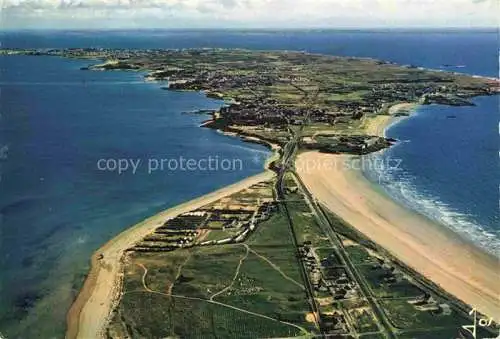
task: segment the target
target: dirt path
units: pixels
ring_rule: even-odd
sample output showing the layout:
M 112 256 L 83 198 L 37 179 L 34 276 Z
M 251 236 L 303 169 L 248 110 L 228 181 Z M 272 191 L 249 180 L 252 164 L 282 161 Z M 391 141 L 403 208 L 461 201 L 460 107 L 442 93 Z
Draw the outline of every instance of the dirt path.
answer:
M 230 284 L 226 287 L 220 291 L 212 295 L 209 300 L 212 301 L 217 296 L 223 294 L 223 293 L 231 288 L 236 280 L 239 274 L 241 267 L 243 263 L 247 258 L 249 254 L 250 249 L 247 245 L 243 244 L 243 245 L 246 249 L 246 253 L 241 257 L 233 278 Z
M 248 247 L 249 251 L 256 255 L 258 257 L 266 262 L 274 269 L 279 273 L 287 280 L 293 283 L 298 286 L 302 289 L 305 289 L 304 285 L 301 284 L 292 278 L 287 275 L 281 270 L 279 266 L 276 265 L 267 258 L 261 255 L 254 250 L 249 247 L 250 246 L 244 245 Z
M 137 264 L 143 269 L 142 284 L 145 292 L 157 294 L 164 296 L 168 296 L 176 298 L 209 302 L 215 304 L 249 314 L 270 320 L 279 322 L 300 329 L 304 334 L 308 331 L 297 325 L 279 320 L 262 314 L 253 312 L 214 300 L 214 298 L 230 289 L 234 284 L 240 272 L 242 266 L 244 262 L 248 257 L 251 252 L 262 260 L 266 261 L 271 267 L 277 271 L 286 279 L 292 282 L 303 289 L 304 286 L 289 277 L 276 265 L 269 260 L 252 249 L 246 244 L 242 244 L 246 250 L 245 254 L 240 259 L 234 275 L 229 285 L 213 295 L 208 299 L 171 294 L 173 285 L 169 288 L 169 293 L 165 293 L 153 290 L 147 285 L 146 280 L 148 270 L 146 266 L 141 263 Z M 190 257 L 187 257 L 184 263 L 179 268 L 177 274 L 177 279 L 180 274 L 183 266 L 186 264 Z M 125 293 L 136 293 L 142 291 L 131 291 Z
M 178 280 L 181 274 L 182 270 L 182 269 L 187 263 L 191 257 L 191 256 L 189 253 L 188 255 L 184 261 L 181 265 L 179 265 L 176 275 L 174 279 L 170 285 L 168 289 L 168 294 L 172 294 L 172 291 L 176 281 Z
M 196 199 L 160 213 L 124 231 L 95 252 L 92 258 L 91 269 L 83 287 L 68 313 L 67 320 L 68 329 L 66 335 L 68 339 L 80 338 L 85 339 L 93 339 L 104 338 L 105 330 L 109 322 L 112 310 L 119 300 L 123 275 L 123 259 L 125 251 L 133 246 L 145 236 L 151 233 L 166 221 L 184 213 L 197 209 L 214 202 L 224 197 L 238 192 L 257 183 L 271 180 L 275 174 L 269 170 Z
M 189 300 L 193 300 L 206 302 L 214 304 L 235 310 L 241 312 L 262 318 L 274 321 L 297 328 L 305 334 L 308 333 L 306 329 L 295 324 L 279 320 L 262 314 L 250 311 L 234 306 L 209 299 L 179 295 L 169 294 L 153 290 L 148 287 L 146 283 L 147 269 L 143 264 L 139 264 L 144 270 L 142 280 L 144 291 L 129 291 L 124 294 L 135 293 L 151 293 L 160 295 L 166 297 L 170 297 Z M 239 268 L 244 260 L 248 256 L 249 252 L 248 249 L 246 253 L 240 260 L 240 264 L 239 264 L 237 272 L 239 272 Z M 237 274 L 234 275 L 237 277 Z
M 154 292 L 147 286 L 146 282 L 146 278 L 148 271 L 148 269 L 141 263 L 139 263 L 138 266 L 140 266 L 144 270 L 142 278 L 142 284 L 145 290 L 149 292 Z

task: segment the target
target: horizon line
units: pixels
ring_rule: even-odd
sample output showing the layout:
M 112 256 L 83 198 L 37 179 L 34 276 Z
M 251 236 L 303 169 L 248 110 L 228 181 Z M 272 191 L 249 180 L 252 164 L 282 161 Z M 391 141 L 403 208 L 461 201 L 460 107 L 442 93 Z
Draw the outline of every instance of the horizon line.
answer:
M 455 26 L 400 26 L 386 27 L 376 26 L 370 27 L 366 27 L 181 27 L 120 27 L 108 28 L 104 27 L 100 28 L 82 28 L 60 27 L 41 27 L 37 28 L 33 27 L 27 28 L 10 28 L 6 27 L 0 28 L 0 32 L 15 31 L 102 31 L 203 31 L 290 31 L 388 31 L 395 30 L 418 31 L 465 31 L 494 30 L 500 34 L 499 26 L 475 26 L 471 27 Z

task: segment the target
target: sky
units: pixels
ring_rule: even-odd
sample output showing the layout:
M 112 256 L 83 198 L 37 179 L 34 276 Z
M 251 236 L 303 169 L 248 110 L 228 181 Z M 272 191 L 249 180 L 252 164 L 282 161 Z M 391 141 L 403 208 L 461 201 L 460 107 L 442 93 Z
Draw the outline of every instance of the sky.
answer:
M 0 0 L 0 28 L 5 29 L 35 29 L 39 28 L 66 29 L 168 28 L 385 28 L 404 27 L 409 28 L 434 27 L 498 27 L 500 21 L 497 17 L 500 7 L 500 0 Z

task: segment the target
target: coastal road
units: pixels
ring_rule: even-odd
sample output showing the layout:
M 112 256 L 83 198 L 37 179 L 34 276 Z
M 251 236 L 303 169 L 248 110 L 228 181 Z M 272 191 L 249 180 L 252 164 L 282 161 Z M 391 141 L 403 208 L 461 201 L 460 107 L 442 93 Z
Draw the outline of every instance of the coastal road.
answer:
M 292 239 L 295 249 L 300 271 L 304 285 L 305 291 L 311 307 L 317 325 L 320 331 L 320 337 L 326 337 L 321 325 L 321 321 L 319 315 L 319 307 L 314 296 L 314 291 L 310 281 L 308 272 L 301 258 L 299 248 L 300 246 L 297 239 L 297 236 L 293 227 L 293 221 L 289 212 L 286 200 L 285 191 L 284 177 L 287 172 L 290 165 L 293 160 L 297 150 L 300 137 L 300 133 L 295 133 L 292 138 L 283 148 L 283 154 L 280 165 L 277 172 L 277 178 L 275 186 L 277 201 L 280 203 L 281 209 L 286 217 Z
M 328 236 L 338 255 L 345 264 L 346 271 L 353 280 L 356 281 L 362 293 L 370 305 L 373 311 L 380 330 L 385 334 L 386 338 L 396 339 L 393 328 L 377 301 L 374 297 L 366 281 L 352 263 L 344 248 L 340 239 L 322 210 L 317 204 L 316 201 L 298 176 L 290 170 L 290 164 L 294 159 L 302 136 L 302 132 L 307 123 L 310 113 L 309 109 L 303 123 L 297 132 L 293 133 L 293 137 L 284 147 L 283 158 L 278 173 L 276 188 L 277 198 L 281 202 L 289 223 L 290 229 L 298 252 L 299 245 L 293 227 L 293 221 L 288 210 L 286 202 L 284 176 L 289 170 L 294 176 L 306 198 L 317 221 L 324 233 Z M 308 273 L 301 259 L 300 262 L 301 269 L 306 285 L 306 290 L 310 299 L 313 310 L 319 318 L 319 308 L 314 297 L 314 292 L 310 282 Z M 321 330 L 321 322 L 318 318 L 318 323 Z M 322 336 L 325 336 L 325 332 L 321 331 Z
M 367 282 L 354 265 L 350 259 L 338 235 L 334 230 L 330 222 L 322 208 L 317 203 L 313 196 L 308 190 L 298 175 L 294 174 L 294 176 L 305 195 L 322 230 L 329 238 L 335 246 L 335 251 L 337 255 L 339 255 L 345 266 L 348 273 L 354 281 L 356 281 L 361 291 L 373 310 L 377 321 L 387 338 L 393 339 L 397 338 L 394 333 L 394 329 L 384 313 L 382 308 L 374 296 Z
M 293 157 L 293 155 L 296 151 L 297 145 L 296 141 L 292 140 L 284 147 L 283 160 L 279 169 L 275 188 L 277 199 L 280 203 L 281 209 L 286 217 L 289 228 L 295 249 L 300 271 L 308 300 L 315 318 L 315 321 L 320 331 L 322 337 L 326 337 L 324 332 L 323 332 L 319 315 L 319 308 L 314 295 L 314 291 L 310 281 L 308 272 L 300 256 L 299 246 L 296 234 L 293 227 L 293 222 L 287 204 L 285 195 L 284 178 L 290 161 Z

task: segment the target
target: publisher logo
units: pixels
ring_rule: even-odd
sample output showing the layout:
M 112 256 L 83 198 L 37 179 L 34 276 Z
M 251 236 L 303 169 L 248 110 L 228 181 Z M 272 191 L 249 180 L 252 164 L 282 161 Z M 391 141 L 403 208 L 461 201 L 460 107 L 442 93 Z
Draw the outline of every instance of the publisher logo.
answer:
M 478 337 L 478 328 L 484 327 L 490 327 L 493 323 L 493 318 L 491 318 L 483 317 L 478 319 L 477 312 L 477 311 L 474 307 L 468 314 L 473 316 L 473 324 L 467 325 L 462 326 L 462 328 L 468 332 L 470 334 L 471 334 L 473 339 L 496 339 L 500 338 L 500 333 L 496 338 L 492 338 Z

